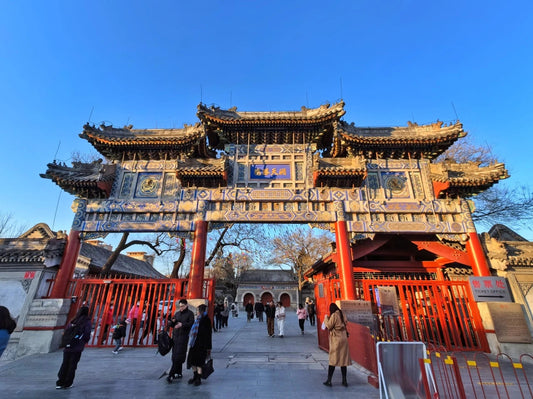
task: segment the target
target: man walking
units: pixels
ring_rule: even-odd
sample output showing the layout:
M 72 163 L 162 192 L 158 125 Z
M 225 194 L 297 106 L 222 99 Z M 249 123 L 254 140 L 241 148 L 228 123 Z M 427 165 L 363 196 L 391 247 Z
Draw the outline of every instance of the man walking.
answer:
M 189 336 L 189 333 L 194 322 L 194 314 L 188 307 L 187 299 L 179 299 L 178 310 L 170 321 L 168 326 L 173 328 L 172 366 L 167 377 L 167 382 L 172 384 L 172 380 L 178 378 L 182 378 L 182 366 L 186 359 Z
M 267 326 L 267 330 L 268 334 L 270 337 L 274 337 L 274 324 L 276 309 L 274 302 L 272 301 L 273 302 L 268 302 L 266 307 L 265 310 Z
M 254 308 L 252 303 L 251 300 L 249 300 L 245 307 L 245 310 L 247 314 L 247 322 L 250 322 L 253 316 Z
M 257 317 L 259 322 L 263 322 L 263 318 L 264 306 L 263 304 L 260 300 L 256 302 L 254 306 L 254 309 L 256 313 L 256 317 Z

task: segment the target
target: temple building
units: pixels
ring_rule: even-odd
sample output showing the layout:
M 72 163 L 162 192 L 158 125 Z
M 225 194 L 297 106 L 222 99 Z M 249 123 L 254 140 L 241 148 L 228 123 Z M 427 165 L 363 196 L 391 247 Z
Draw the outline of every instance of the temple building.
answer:
M 354 300 L 379 301 L 362 282 L 378 278 L 464 283 L 468 276 L 490 278 L 492 274 L 472 219 L 469 198 L 510 176 L 501 162 L 482 167 L 476 163 L 436 162 L 437 157 L 467 134 L 459 121 L 421 125 L 410 122 L 400 127 L 365 127 L 344 120 L 344 101 L 319 107 L 281 112 L 244 112 L 199 104 L 197 112 L 198 122 L 178 129 L 134 129 L 131 125 L 122 127 L 85 125 L 80 137 L 90 143 L 102 156 L 103 160 L 91 163 L 75 163 L 71 166 L 52 162 L 43 175 L 77 198 L 72 206 L 75 213 L 67 253 L 77 253 L 80 240 L 102 237 L 111 232 L 162 232 L 193 239 L 192 257 L 188 288 L 188 298 L 202 298 L 206 238 L 209 231 L 234 223 L 302 223 L 335 232 L 336 248 L 329 258 L 318 262 L 306 278 L 316 283 L 317 307 L 333 300 Z M 408 320 L 413 309 L 427 307 L 430 302 L 428 288 L 419 287 L 404 295 L 406 287 L 397 288 L 403 320 Z M 483 339 L 461 339 L 458 335 L 442 334 L 428 338 L 420 328 L 405 328 L 405 337 L 429 339 L 452 348 L 474 346 L 478 348 Z M 53 294 L 62 298 L 66 279 L 73 274 L 66 265 Z M 463 294 L 457 299 L 458 288 L 448 288 L 452 302 L 467 303 Z M 448 308 L 454 315 L 461 318 L 466 309 Z M 422 309 L 429 318 L 429 309 Z

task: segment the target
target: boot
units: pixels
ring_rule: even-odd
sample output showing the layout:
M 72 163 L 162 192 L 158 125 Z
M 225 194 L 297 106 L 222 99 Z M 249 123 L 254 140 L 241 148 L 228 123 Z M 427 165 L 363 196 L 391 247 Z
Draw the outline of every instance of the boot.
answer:
M 193 375 L 193 378 L 192 378 L 188 380 L 188 384 L 193 384 L 196 380 L 198 375 L 199 374 L 195 371 Z
M 331 387 L 332 385 L 331 380 L 333 375 L 334 369 L 335 367 L 330 365 L 328 368 L 328 377 L 326 381 L 322 383 L 326 386 Z
M 342 385 L 346 387 L 348 387 L 347 378 L 346 379 L 347 372 L 347 368 L 345 367 L 341 367 L 342 379 Z
M 194 382 L 193 383 L 194 386 L 198 386 L 201 385 L 201 376 L 200 374 L 196 374 L 196 378 Z

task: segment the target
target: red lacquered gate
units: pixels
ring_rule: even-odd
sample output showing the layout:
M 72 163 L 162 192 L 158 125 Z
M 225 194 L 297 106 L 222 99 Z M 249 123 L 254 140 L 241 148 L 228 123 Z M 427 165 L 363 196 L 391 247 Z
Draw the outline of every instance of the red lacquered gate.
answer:
M 187 292 L 188 279 L 83 279 L 75 280 L 74 296 L 76 297 L 76 306 L 71 307 L 71 318 L 82 304 L 88 304 L 92 316 L 93 332 L 88 346 L 113 346 L 112 333 L 113 326 L 122 320 L 129 319 L 126 338 L 123 345 L 132 346 L 148 346 L 155 345 L 155 340 L 158 332 L 166 326 L 168 318 L 176 312 L 176 302 L 182 298 L 186 298 Z M 213 316 L 214 283 L 213 279 L 205 279 L 203 289 L 203 299 L 207 299 L 209 304 L 209 316 Z M 138 310 L 131 310 L 138 305 Z
M 421 341 L 426 343 L 428 347 L 450 351 L 490 351 L 477 305 L 473 298 L 468 281 L 416 280 L 380 280 L 355 280 L 357 299 L 371 301 L 374 315 L 374 323 L 371 333 L 377 341 Z M 315 293 L 317 300 L 319 345 L 327 350 L 327 332 L 321 330 L 320 325 L 331 302 L 341 299 L 340 283 L 339 279 L 324 279 L 316 284 Z M 379 306 L 378 287 L 393 287 L 398 301 L 398 313 L 385 314 Z

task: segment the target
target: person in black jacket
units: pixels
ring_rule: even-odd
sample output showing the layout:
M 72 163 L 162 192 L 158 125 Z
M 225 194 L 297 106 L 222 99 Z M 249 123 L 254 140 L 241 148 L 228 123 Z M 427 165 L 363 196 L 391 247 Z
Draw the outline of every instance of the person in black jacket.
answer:
M 263 303 L 260 301 L 259 301 L 255 303 L 254 308 L 254 309 L 256 313 L 256 317 L 257 317 L 259 322 L 263 322 L 263 313 L 265 309 Z
M 196 319 L 190 331 L 189 350 L 187 361 L 187 367 L 192 368 L 194 373 L 192 378 L 188 380 L 188 383 L 196 386 L 201 385 L 202 366 L 204 365 L 208 356 L 210 356 L 212 347 L 212 330 L 211 321 L 207 314 L 207 306 L 203 304 L 198 306 Z
M 215 326 L 214 330 L 215 332 L 221 329 L 223 325 L 223 318 L 222 313 L 224 310 L 224 304 L 221 302 L 215 306 L 215 311 L 214 309 L 215 315 Z
M 166 382 L 171 383 L 174 378 L 182 378 L 182 366 L 186 359 L 188 342 L 189 338 L 189 333 L 194 322 L 194 314 L 188 307 L 188 303 L 186 299 L 180 299 L 178 305 L 179 309 L 174 316 L 169 322 L 169 327 L 173 327 L 173 331 L 172 336 L 173 340 L 172 355 L 172 365 Z
M 254 307 L 250 299 L 247 304 L 245 306 L 245 310 L 247 314 L 247 322 L 250 322 L 253 316 L 254 308 Z
M 275 301 L 272 301 L 267 303 L 267 305 L 265 309 L 267 325 L 267 330 L 268 334 L 270 337 L 274 337 L 274 328 L 275 314 L 276 308 L 274 302 Z
M 123 339 L 126 335 L 126 330 L 127 324 L 126 320 L 122 320 L 119 324 L 114 327 L 112 338 L 113 339 L 115 343 L 115 348 L 111 353 L 116 354 L 123 349 L 122 343 Z
M 66 389 L 71 387 L 75 376 L 76 369 L 82 353 L 87 342 L 89 342 L 91 334 L 91 320 L 89 316 L 89 308 L 85 306 L 82 306 L 75 317 L 70 324 L 79 326 L 78 333 L 81 334 L 77 340 L 63 350 L 63 361 L 58 374 L 58 379 L 56 382 L 56 389 Z

